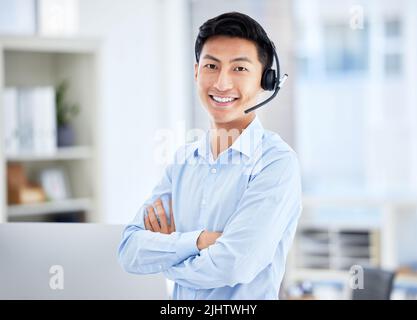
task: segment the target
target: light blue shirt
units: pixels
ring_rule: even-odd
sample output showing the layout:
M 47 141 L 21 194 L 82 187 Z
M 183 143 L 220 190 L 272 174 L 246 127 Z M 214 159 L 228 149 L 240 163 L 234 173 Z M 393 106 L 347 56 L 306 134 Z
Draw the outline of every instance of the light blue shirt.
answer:
M 286 257 L 293 239 L 301 209 L 301 186 L 299 164 L 295 152 L 275 133 L 263 129 L 260 119 L 256 117 L 227 150 L 223 151 L 214 162 L 209 142 L 209 131 L 202 139 L 182 147 L 176 152 L 174 160 L 166 169 L 161 181 L 154 189 L 151 196 L 140 209 L 132 222 L 125 228 L 119 250 L 119 262 L 128 273 L 145 274 L 163 272 L 165 276 L 175 282 L 173 294 L 173 299 L 277 299 L 279 289 L 285 270 Z M 162 198 L 165 210 L 169 216 L 169 199 L 172 198 L 176 231 L 168 235 L 146 230 L 144 224 L 145 208 L 158 198 Z M 203 230 L 224 232 L 213 245 L 200 251 L 195 243 Z

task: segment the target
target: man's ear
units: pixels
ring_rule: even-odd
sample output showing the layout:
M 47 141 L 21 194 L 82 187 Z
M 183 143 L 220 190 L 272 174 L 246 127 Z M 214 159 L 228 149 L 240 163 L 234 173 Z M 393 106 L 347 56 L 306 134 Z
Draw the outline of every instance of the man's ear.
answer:
M 197 81 L 198 73 L 198 65 L 199 67 L 198 63 L 195 63 L 194 68 L 194 75 L 195 81 Z

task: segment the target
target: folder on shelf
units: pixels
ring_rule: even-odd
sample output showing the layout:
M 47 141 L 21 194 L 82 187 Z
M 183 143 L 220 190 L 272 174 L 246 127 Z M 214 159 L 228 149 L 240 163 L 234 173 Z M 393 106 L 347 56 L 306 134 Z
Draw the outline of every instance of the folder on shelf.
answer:
M 56 130 L 55 88 L 51 86 L 44 86 L 42 87 L 24 87 L 18 88 L 12 87 L 6 88 L 4 96 L 4 106 L 5 148 L 7 156 L 14 156 L 20 154 L 52 154 L 56 152 L 57 147 Z

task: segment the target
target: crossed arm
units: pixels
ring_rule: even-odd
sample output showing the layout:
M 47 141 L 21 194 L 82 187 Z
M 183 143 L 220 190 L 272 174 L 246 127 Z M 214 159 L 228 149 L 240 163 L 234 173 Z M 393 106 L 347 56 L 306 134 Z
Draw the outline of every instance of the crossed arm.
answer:
M 123 233 L 122 240 L 118 249 L 118 258 L 121 265 L 127 272 L 132 273 L 141 274 L 158 273 L 180 263 L 190 257 L 197 255 L 202 250 L 214 243 L 221 234 L 216 232 L 212 232 L 205 230 L 196 230 L 185 232 L 178 232 L 175 227 L 174 217 L 170 200 L 172 193 L 172 177 L 173 165 L 169 165 L 166 169 L 162 178 L 158 184 L 153 190 L 152 195 L 139 210 L 131 223 L 126 226 Z
M 158 232 L 164 234 L 170 234 L 176 231 L 175 224 L 172 207 L 172 200 L 169 200 L 169 210 L 170 222 L 167 221 L 167 215 L 163 206 L 162 200 L 158 198 L 153 204 L 153 206 L 147 206 L 147 213 L 144 218 L 144 222 L 146 230 L 153 232 Z M 202 250 L 206 248 L 215 243 L 215 241 L 223 234 L 220 232 L 215 232 L 203 230 L 198 237 L 196 243 L 198 250 Z
M 298 218 L 301 212 L 301 184 L 297 159 L 290 156 L 285 159 L 268 163 L 249 184 L 235 212 L 232 213 L 222 233 L 200 230 L 180 233 L 175 231 L 175 223 L 171 209 L 169 213 L 170 221 L 168 222 L 165 208 L 169 207 L 170 188 L 157 188 L 157 196 L 140 211 L 136 219 L 125 230 L 122 243 L 119 249 L 119 258 L 126 271 L 134 273 L 150 273 L 163 272 L 166 277 L 185 287 L 200 289 L 207 289 L 234 285 L 251 281 L 272 262 L 280 241 L 284 238 L 290 239 L 294 234 Z

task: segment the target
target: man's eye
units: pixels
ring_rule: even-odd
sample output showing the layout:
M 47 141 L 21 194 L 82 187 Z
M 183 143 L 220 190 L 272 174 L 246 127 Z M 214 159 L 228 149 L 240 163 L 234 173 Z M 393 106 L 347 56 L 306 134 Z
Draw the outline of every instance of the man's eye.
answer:
M 207 68 L 210 69 L 216 69 L 216 65 L 212 64 L 208 64 L 204 66 Z
M 236 67 L 235 70 L 240 72 L 243 71 L 248 71 L 248 69 L 244 67 Z

